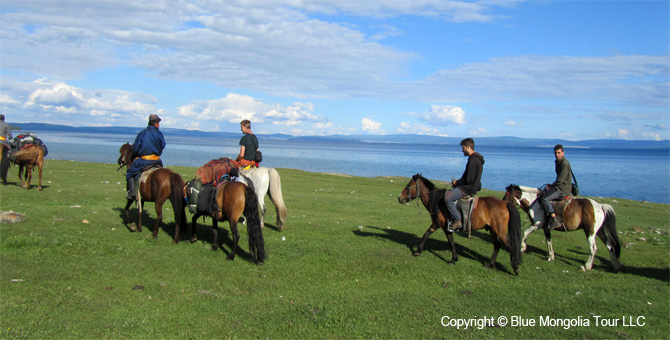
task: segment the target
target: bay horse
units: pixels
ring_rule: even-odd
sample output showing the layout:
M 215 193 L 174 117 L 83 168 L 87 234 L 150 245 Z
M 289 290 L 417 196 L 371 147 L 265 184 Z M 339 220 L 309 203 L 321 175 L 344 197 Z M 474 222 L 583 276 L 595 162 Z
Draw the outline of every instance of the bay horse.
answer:
M 470 213 L 470 227 L 472 231 L 484 228 L 489 231 L 494 248 L 490 261 L 486 266 L 490 268 L 495 268 L 496 258 L 502 243 L 506 246 L 510 254 L 510 260 L 514 273 L 518 275 L 518 267 L 521 261 L 521 254 L 520 215 L 516 208 L 513 204 L 500 200 L 494 197 L 479 197 L 477 204 Z M 431 224 L 419 244 L 413 255 L 418 256 L 423 250 L 428 237 L 439 228 L 443 229 L 451 247 L 452 259 L 449 263 L 454 264 L 458 259 L 452 233 L 447 228 L 449 214 L 446 208 L 446 204 L 443 199 L 446 189 L 437 189 L 433 183 L 420 174 L 416 174 L 410 180 L 398 197 L 399 203 L 404 204 L 418 198 L 431 214 Z M 462 222 L 466 226 L 466 221 Z
M 254 262 L 258 265 L 262 265 L 267 257 L 264 244 L 264 240 L 260 222 L 258 206 L 258 199 L 254 191 L 253 186 L 248 186 L 241 182 L 234 181 L 220 184 L 217 189 L 215 198 L 216 206 L 215 210 L 212 214 L 214 241 L 211 249 L 217 251 L 219 246 L 218 237 L 218 221 L 228 221 L 233 237 L 233 244 L 226 260 L 234 260 L 240 237 L 237 226 L 241 216 L 244 215 L 246 219 L 248 239 L 249 243 L 249 252 Z M 196 222 L 198 215 L 193 216 L 192 235 L 192 241 L 197 240 L 196 231 Z
M 18 175 L 22 187 L 28 189 L 31 187 L 32 171 L 36 165 L 38 168 L 38 190 L 42 192 L 42 173 L 45 153 L 42 146 L 35 144 L 28 144 L 19 151 L 13 153 L 8 157 L 11 161 L 19 166 L 19 171 Z M 25 167 L 25 182 L 23 173 Z
M 580 268 L 585 271 L 591 270 L 597 249 L 595 237 L 599 237 L 608 249 L 611 262 L 616 272 L 620 271 L 621 265 L 619 261 L 621 246 L 616 229 L 616 215 L 612 206 L 607 204 L 601 204 L 589 198 L 573 198 L 567 203 L 561 215 L 557 212 L 557 216 L 562 226 L 554 230 L 572 231 L 583 229 L 589 245 L 590 254 L 585 264 Z M 531 226 L 525 230 L 522 240 L 522 252 L 526 249 L 526 238 L 534 231 L 543 225 L 549 254 L 548 261 L 552 261 L 555 259 L 550 230 L 546 227 L 547 223 L 545 212 L 538 199 L 541 194 L 541 189 L 512 184 L 507 187 L 503 199 L 520 206 L 528 215 L 531 221 Z
M 180 239 L 180 227 L 187 228 L 186 222 L 185 211 L 186 205 L 183 194 L 185 183 L 180 175 L 167 168 L 160 168 L 151 172 L 143 183 L 141 180 L 138 186 L 138 195 L 132 199 L 127 199 L 127 203 L 124 209 L 127 221 L 129 222 L 129 229 L 134 232 L 136 230 L 142 232 L 142 214 L 145 201 L 155 202 L 155 208 L 157 215 L 156 220 L 156 224 L 153 231 L 152 238 L 156 238 L 160 226 L 163 219 L 162 208 L 165 201 L 170 200 L 175 216 L 175 234 L 173 240 L 173 244 L 177 244 Z M 128 163 L 123 163 L 129 168 L 132 163 L 132 145 L 129 149 L 123 146 L 120 148 L 121 156 L 119 159 L 129 160 Z M 131 220 L 129 210 L 130 206 L 139 198 L 138 224 Z

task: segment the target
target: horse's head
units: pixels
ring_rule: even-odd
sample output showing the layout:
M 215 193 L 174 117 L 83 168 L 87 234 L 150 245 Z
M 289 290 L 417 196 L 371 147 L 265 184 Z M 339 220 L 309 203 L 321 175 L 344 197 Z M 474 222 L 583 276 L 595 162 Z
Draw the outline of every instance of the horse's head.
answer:
M 132 162 L 132 157 L 133 147 L 129 143 L 125 143 L 127 144 L 122 145 L 119 151 L 120 152 L 120 156 L 117 161 L 118 166 L 120 167 L 116 170 L 120 170 L 123 166 L 130 167 L 130 166 Z
M 520 204 L 519 199 L 521 198 L 522 194 L 521 188 L 517 185 L 515 184 L 511 184 L 505 188 L 505 193 L 502 199 L 503 200 L 507 202 L 510 202 L 518 205 Z
M 398 197 L 399 203 L 403 204 L 408 202 L 429 192 L 434 187 L 433 183 L 428 180 L 423 178 L 421 174 L 415 174 L 411 179 L 403 190 Z

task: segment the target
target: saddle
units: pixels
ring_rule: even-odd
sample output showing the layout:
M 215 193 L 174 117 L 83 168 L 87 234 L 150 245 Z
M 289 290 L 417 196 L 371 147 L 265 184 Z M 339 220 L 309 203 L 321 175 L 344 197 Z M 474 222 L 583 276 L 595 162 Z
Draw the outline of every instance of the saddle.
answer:
M 142 211 L 142 206 L 140 203 L 142 199 L 141 194 L 140 185 L 146 182 L 151 174 L 155 171 L 162 168 L 160 165 L 152 164 L 142 169 L 142 172 L 139 178 L 136 182 L 136 202 L 140 214 Z
M 462 218 L 463 227 L 467 230 L 470 235 L 471 230 L 470 226 L 471 222 L 470 215 L 473 210 L 476 209 L 479 199 L 479 197 L 471 195 L 469 195 L 457 200 L 456 205 L 457 209 L 461 212 Z
M 556 200 L 552 200 L 551 203 L 554 209 L 555 214 L 557 219 L 559 223 L 563 224 L 563 213 L 567 206 L 571 203 L 574 198 L 571 196 L 564 196 L 561 198 Z

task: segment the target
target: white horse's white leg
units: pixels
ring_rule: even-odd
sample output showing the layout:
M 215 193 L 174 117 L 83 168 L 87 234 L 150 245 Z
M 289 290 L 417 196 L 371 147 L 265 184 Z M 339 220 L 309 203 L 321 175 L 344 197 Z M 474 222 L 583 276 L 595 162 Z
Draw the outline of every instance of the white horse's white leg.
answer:
M 537 222 L 533 224 L 528 228 L 524 231 L 524 233 L 521 244 L 521 251 L 524 252 L 526 251 L 526 238 L 533 232 L 538 229 L 540 224 Z
M 554 251 L 552 242 L 550 238 L 548 238 L 546 239 L 547 243 L 548 252 L 548 256 L 547 260 L 550 261 L 554 261 L 555 259 Z
M 590 254 L 588 259 L 584 266 L 580 267 L 585 271 L 590 271 L 592 268 L 594 257 L 596 253 L 597 249 L 596 241 L 595 239 L 595 235 L 590 235 L 587 239 L 587 240 L 589 244 Z

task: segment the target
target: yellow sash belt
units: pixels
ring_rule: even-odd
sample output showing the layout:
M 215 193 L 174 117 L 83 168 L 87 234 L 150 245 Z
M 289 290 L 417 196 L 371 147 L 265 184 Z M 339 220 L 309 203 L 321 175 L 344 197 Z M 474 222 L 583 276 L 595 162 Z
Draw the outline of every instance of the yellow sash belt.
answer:
M 158 155 L 152 154 L 150 155 L 141 156 L 142 159 L 147 160 L 156 161 L 154 160 L 158 160 L 161 158 Z
M 0 140 L 4 140 L 2 141 L 7 140 L 7 138 L 3 136 L 0 136 Z

